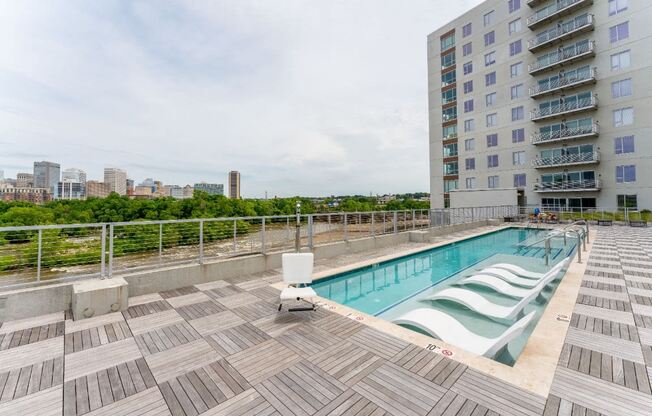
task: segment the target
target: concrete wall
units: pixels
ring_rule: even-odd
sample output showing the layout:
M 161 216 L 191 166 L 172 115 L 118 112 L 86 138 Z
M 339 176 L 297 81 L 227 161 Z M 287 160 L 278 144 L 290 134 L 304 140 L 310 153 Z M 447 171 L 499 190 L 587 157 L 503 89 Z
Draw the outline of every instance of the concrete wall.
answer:
M 458 190 L 450 192 L 450 208 L 462 208 L 509 205 L 514 206 L 518 205 L 518 191 L 514 188 L 509 189 L 485 189 L 463 190 Z

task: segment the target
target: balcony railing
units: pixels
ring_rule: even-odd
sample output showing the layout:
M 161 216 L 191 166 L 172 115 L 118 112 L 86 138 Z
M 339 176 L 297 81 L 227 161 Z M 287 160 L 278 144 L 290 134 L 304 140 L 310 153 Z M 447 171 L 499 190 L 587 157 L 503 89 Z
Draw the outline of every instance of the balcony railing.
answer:
M 556 80 L 548 82 L 547 85 L 543 85 L 537 84 L 529 88 L 529 94 L 532 99 L 540 96 L 578 87 L 584 85 L 596 82 L 596 72 L 595 68 L 590 68 L 589 71 L 585 71 L 568 76 L 560 75 Z
M 569 140 L 595 136 L 599 136 L 599 128 L 597 124 L 585 127 L 569 128 L 564 128 L 558 131 L 547 133 L 536 133 L 532 134 L 531 139 L 532 144 L 540 144 L 556 142 L 565 140 Z
M 442 114 L 442 121 L 445 122 L 452 121 L 457 119 L 457 114 Z
M 458 134 L 456 133 L 451 133 L 445 136 L 444 136 L 442 140 L 446 141 L 447 140 L 457 139 L 458 138 Z
M 558 1 L 544 8 L 539 10 L 533 15 L 527 18 L 527 24 L 530 29 L 534 29 L 544 24 L 554 20 L 564 15 L 571 13 L 580 8 L 593 4 L 593 0 L 558 0 Z
M 536 7 L 541 4 L 548 0 L 527 0 L 527 5 L 532 8 Z
M 563 52 L 565 51 L 558 51 L 557 53 L 550 54 L 551 58 L 546 61 L 536 62 L 532 64 L 528 65 L 528 72 L 532 75 L 560 66 L 581 60 L 595 55 L 595 48 L 594 41 L 591 41 L 586 44 L 576 47 L 571 51 Z
M 586 164 L 599 163 L 600 157 L 600 153 L 596 151 L 586 153 L 570 154 L 546 158 L 537 158 L 532 160 L 533 167 L 537 168 L 541 168 L 563 166 Z
M 567 192 L 590 191 L 597 191 L 601 189 L 601 184 L 599 180 L 581 180 L 577 181 L 571 181 L 551 182 L 535 183 L 532 188 L 536 192 Z
M 597 109 L 598 103 L 596 96 L 593 96 L 588 98 L 560 103 L 543 109 L 539 108 L 531 111 L 531 121 L 538 121 L 569 114 L 585 111 Z
M 588 14 L 570 21 L 569 22 L 565 22 L 550 30 L 528 41 L 528 49 L 532 52 L 543 48 L 549 46 L 553 43 L 568 39 L 577 34 L 594 29 L 594 15 Z

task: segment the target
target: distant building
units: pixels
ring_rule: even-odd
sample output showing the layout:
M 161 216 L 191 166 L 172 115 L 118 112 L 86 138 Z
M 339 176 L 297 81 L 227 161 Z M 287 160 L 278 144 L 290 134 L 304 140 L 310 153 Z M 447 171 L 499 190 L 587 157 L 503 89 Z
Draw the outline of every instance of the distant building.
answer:
M 4 170 L 0 170 L 0 181 L 4 180 Z
M 49 201 L 52 199 L 49 189 L 43 188 L 20 188 L 6 185 L 0 188 L 0 200 L 9 202 L 10 201 L 24 201 L 39 204 Z
M 391 201 L 396 199 L 396 197 L 397 196 L 389 194 L 391 195 L 385 195 L 378 197 L 378 203 L 381 204 L 386 204 Z
M 39 162 L 34 162 L 34 179 L 33 188 L 43 188 L 48 189 L 50 193 L 52 193 L 54 198 L 56 198 L 56 194 L 60 177 L 60 164 L 46 161 Z
M 192 198 L 194 193 L 194 187 L 190 185 L 186 185 L 183 189 L 183 197 L 184 199 L 188 198 Z
M 153 192 L 153 188 L 150 186 L 147 186 L 139 185 L 135 187 L 133 196 L 135 197 L 133 198 L 152 198 L 154 194 Z
M 86 181 L 86 197 L 92 197 L 105 198 L 111 193 L 111 189 L 109 185 L 103 182 L 95 181 Z
M 237 171 L 232 171 L 228 173 L 229 194 L 229 198 L 235 199 L 239 199 L 241 191 L 240 184 L 240 173 Z
M 73 168 L 69 168 L 62 171 L 61 176 L 61 181 L 65 181 L 68 180 L 74 182 L 85 183 L 87 179 L 86 172 L 80 169 Z
M 126 188 L 127 194 L 128 196 L 132 196 L 134 193 L 135 181 L 132 179 L 127 179 L 126 182 Z
M 82 183 L 83 182 L 74 181 L 70 179 L 66 179 L 58 183 L 58 187 L 57 194 L 60 199 L 66 199 L 70 200 L 75 199 L 85 199 L 86 195 L 86 182 Z
M 17 173 L 16 183 L 16 187 L 22 188 L 26 188 L 33 187 L 34 185 L 34 175 L 30 173 Z
M 183 187 L 175 185 L 168 185 L 168 189 L 169 193 L 168 195 L 176 199 L 183 199 L 187 198 L 185 195 Z
M 224 195 L 224 188 L 223 184 L 218 184 L 201 182 L 194 185 L 194 191 L 202 191 L 207 193 L 210 195 Z
M 125 170 L 114 168 L 104 168 L 104 183 L 108 185 L 111 192 L 115 192 L 121 195 L 127 195 L 127 189 L 126 185 L 127 179 L 127 174 Z

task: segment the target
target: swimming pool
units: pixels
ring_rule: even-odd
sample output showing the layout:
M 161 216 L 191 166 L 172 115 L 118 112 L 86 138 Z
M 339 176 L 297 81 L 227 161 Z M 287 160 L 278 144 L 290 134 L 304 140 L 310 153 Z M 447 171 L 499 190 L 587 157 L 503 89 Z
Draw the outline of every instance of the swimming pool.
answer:
M 471 331 L 483 336 L 494 337 L 503 333 L 510 325 L 491 320 L 451 302 L 443 301 L 428 301 L 424 298 L 458 282 L 462 278 L 470 274 L 478 268 L 501 262 L 508 262 L 536 271 L 545 272 L 550 268 L 545 265 L 543 245 L 527 246 L 543 237 L 549 230 L 521 228 L 508 228 L 378 264 L 337 275 L 315 282 L 312 286 L 318 295 L 374 316 L 390 321 L 414 309 L 427 307 L 443 311 L 453 316 Z M 509 349 L 495 360 L 511 365 L 519 355 L 556 286 L 554 283 L 547 287 L 542 300 L 532 303 L 526 307 L 525 312 L 536 311 L 536 319 L 520 337 L 510 343 Z M 488 289 L 473 287 L 475 291 L 494 303 L 507 306 L 514 305 L 518 300 L 508 298 Z M 570 246 L 564 247 L 562 241 L 554 244 L 549 267 L 562 260 L 574 248 Z

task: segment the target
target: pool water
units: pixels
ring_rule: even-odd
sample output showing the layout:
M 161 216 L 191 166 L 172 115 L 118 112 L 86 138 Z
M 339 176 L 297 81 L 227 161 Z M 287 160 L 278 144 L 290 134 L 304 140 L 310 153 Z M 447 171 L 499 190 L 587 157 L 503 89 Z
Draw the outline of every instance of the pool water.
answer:
M 509 228 L 389 261 L 337 275 L 315 282 L 312 286 L 318 295 L 366 313 L 390 321 L 414 309 L 427 307 L 441 310 L 453 316 L 471 331 L 483 336 L 492 337 L 498 336 L 508 328 L 508 324 L 493 321 L 454 303 L 446 301 L 428 301 L 423 298 L 452 285 L 481 268 L 500 262 L 508 262 L 535 271 L 544 272 L 574 250 L 570 243 L 565 247 L 562 241 L 554 241 L 549 266 L 545 265 L 542 244 L 527 249 L 527 245 L 543 238 L 549 230 L 520 228 Z M 522 336 L 511 342 L 507 351 L 495 359 L 511 366 L 522 350 L 555 288 L 556 282 L 546 288 L 541 298 L 527 306 L 524 312 L 537 311 L 537 316 Z M 519 300 L 506 297 L 490 290 L 475 286 L 466 287 L 480 293 L 490 301 L 504 305 L 514 305 Z

